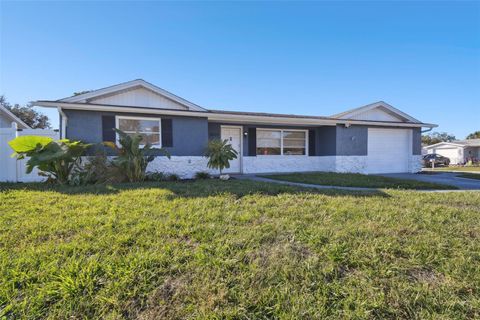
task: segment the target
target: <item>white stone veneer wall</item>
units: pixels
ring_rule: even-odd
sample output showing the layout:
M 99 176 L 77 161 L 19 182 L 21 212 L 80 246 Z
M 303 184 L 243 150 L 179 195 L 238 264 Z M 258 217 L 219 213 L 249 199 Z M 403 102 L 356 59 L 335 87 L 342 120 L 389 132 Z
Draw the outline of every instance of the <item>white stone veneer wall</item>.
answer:
M 415 173 L 420 172 L 423 166 L 423 164 L 422 155 L 414 155 L 411 157 L 411 161 L 409 165 L 409 169 L 411 173 Z
M 339 172 L 344 172 L 367 173 L 368 156 L 243 156 L 243 173 L 247 174 L 258 173 L 293 172 L 324 171 Z M 164 157 L 157 157 L 147 166 L 147 171 L 156 171 L 163 172 L 167 174 L 175 173 L 184 179 L 192 178 L 196 172 L 205 171 L 211 174 L 218 174 L 218 170 L 212 170 L 207 167 L 207 158 L 200 156 L 172 156 L 171 159 Z M 413 155 L 409 164 L 409 171 L 413 173 L 421 170 L 422 166 L 422 155 Z
M 335 172 L 343 172 L 362 173 L 366 173 L 367 171 L 368 156 L 336 156 L 336 163 Z
M 150 162 L 147 168 L 147 172 L 152 172 L 156 171 L 161 172 L 168 174 L 177 174 L 180 178 L 184 179 L 188 179 L 194 177 L 195 173 L 202 171 L 208 172 L 211 174 L 218 174 L 218 171 L 212 170 L 207 167 L 208 158 L 201 156 L 173 156 L 169 159 L 163 156 L 155 157 L 155 159 L 151 162 Z
M 274 156 L 243 156 L 243 171 L 245 174 L 254 173 L 263 173 L 286 172 L 327 171 L 335 171 L 335 156 Z

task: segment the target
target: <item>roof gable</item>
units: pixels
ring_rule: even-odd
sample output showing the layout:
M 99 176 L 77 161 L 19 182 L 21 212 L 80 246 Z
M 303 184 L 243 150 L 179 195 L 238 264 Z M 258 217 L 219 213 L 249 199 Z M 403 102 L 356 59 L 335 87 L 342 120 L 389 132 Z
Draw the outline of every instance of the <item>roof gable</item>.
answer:
M 403 122 L 420 123 L 420 121 L 386 103 L 382 101 L 374 103 L 365 106 L 349 110 L 342 113 L 331 116 L 334 118 L 341 119 L 363 120 L 376 121 Z
M 82 94 L 58 100 L 61 102 L 82 103 L 89 103 L 113 105 L 119 105 L 145 107 L 155 108 L 183 110 L 206 111 L 206 109 L 186 100 L 141 79 L 135 80 L 108 87 L 92 91 Z

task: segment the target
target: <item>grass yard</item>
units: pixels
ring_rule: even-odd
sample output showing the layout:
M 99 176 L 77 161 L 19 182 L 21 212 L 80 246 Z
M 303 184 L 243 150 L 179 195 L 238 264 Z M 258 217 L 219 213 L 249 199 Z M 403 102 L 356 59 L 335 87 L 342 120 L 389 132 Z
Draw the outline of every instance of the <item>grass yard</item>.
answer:
M 480 166 L 464 166 L 462 167 L 458 166 L 456 167 L 437 167 L 433 169 L 429 168 L 425 168 L 424 170 L 427 171 L 447 171 L 454 172 L 458 171 L 473 172 L 480 173 Z
M 213 181 L 173 182 L 80 187 L 57 187 L 41 185 L 0 185 L 0 318 L 15 319 L 184 319 L 358 319 L 363 318 L 388 319 L 472 319 L 480 317 L 480 192 L 444 193 L 423 193 L 387 189 L 377 193 L 307 190 L 287 186 L 247 181 Z
M 424 182 L 413 180 L 392 178 L 375 175 L 366 175 L 354 173 L 313 172 L 311 173 L 295 173 L 281 174 L 265 175 L 262 177 L 279 180 L 301 183 L 336 186 L 355 187 L 401 189 L 456 189 L 456 187 L 447 185 Z
M 480 180 L 480 174 L 474 173 L 462 173 L 464 174 L 459 174 L 456 176 L 464 178 Z

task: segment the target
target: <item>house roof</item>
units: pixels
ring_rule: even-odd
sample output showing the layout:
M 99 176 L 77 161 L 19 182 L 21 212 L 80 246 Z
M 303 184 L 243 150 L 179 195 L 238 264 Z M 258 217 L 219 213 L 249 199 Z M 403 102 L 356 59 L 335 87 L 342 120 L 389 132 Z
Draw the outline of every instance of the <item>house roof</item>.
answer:
M 404 121 L 416 123 L 420 123 L 422 122 L 383 101 L 379 101 L 367 105 L 352 109 L 346 111 L 341 113 L 330 116 L 333 118 L 344 119 L 348 119 L 362 113 L 378 108 L 392 115 L 404 120 Z
M 424 147 L 428 149 L 429 148 L 436 147 L 440 145 L 449 145 L 457 147 L 465 148 L 466 147 L 480 147 L 480 139 L 468 139 L 464 140 L 457 140 L 449 142 L 440 142 L 432 145 L 426 146 Z
M 134 80 L 103 88 L 86 92 L 87 93 L 80 94 L 57 100 L 61 102 L 87 102 L 91 99 L 109 95 L 117 92 L 136 88 L 140 87 L 154 92 L 184 106 L 189 110 L 201 111 L 205 111 L 207 110 L 191 102 L 165 90 L 150 83 L 142 79 Z
M 285 114 L 264 113 L 252 112 L 243 112 L 216 110 L 195 111 L 193 110 L 180 110 L 160 108 L 145 107 L 118 105 L 95 104 L 89 103 L 73 103 L 56 101 L 40 100 L 34 103 L 39 106 L 64 109 L 100 111 L 110 112 L 156 114 L 198 117 L 207 118 L 212 121 L 219 121 L 233 123 L 262 123 L 283 124 L 303 126 L 310 125 L 325 125 L 350 124 L 401 127 L 435 127 L 438 125 L 425 123 L 412 123 L 385 121 L 357 120 L 358 119 L 337 119 L 328 117 L 316 116 L 309 116 Z
M 23 121 L 15 115 L 8 109 L 0 105 L 0 113 L 1 113 L 7 116 L 13 122 L 17 123 L 18 126 L 23 129 L 30 129 L 30 126 L 29 126 Z
M 141 79 L 138 79 L 54 101 L 42 100 L 36 101 L 36 105 L 64 109 L 88 110 L 135 113 L 181 115 L 187 116 L 206 117 L 212 121 L 223 121 L 227 122 L 240 121 L 247 123 L 274 123 L 294 125 L 324 125 L 347 124 L 359 124 L 383 126 L 412 127 L 437 127 L 433 124 L 423 123 L 382 101 L 341 113 L 330 117 L 256 112 L 246 112 L 205 109 Z M 138 105 L 131 105 L 128 101 L 123 104 L 117 104 L 115 100 L 104 100 L 103 97 L 110 96 L 139 87 L 144 88 L 185 106 L 185 110 L 175 109 L 167 109 L 162 105 L 152 105 L 148 106 Z M 360 117 L 355 117 L 356 114 L 375 109 L 380 108 L 383 112 L 396 116 L 392 117 L 387 116 L 371 119 L 367 119 Z

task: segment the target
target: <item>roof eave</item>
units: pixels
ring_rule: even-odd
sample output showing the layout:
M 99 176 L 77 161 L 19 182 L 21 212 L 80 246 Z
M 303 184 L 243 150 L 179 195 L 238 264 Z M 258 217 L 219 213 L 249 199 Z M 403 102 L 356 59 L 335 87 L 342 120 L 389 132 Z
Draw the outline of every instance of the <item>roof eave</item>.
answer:
M 226 111 L 222 112 L 208 111 L 180 110 L 170 109 L 150 108 L 130 106 L 117 106 L 96 104 L 74 103 L 41 100 L 35 102 L 35 105 L 44 107 L 69 109 L 78 110 L 105 111 L 113 112 L 132 113 L 161 114 L 208 118 L 211 121 L 236 123 L 234 122 L 253 123 L 264 123 L 307 126 L 310 125 L 335 125 L 339 124 L 362 125 L 378 126 L 399 127 L 435 127 L 438 125 L 425 123 L 413 123 L 372 121 L 324 118 L 307 117 L 283 115 L 252 115 L 244 113 L 242 114 Z

